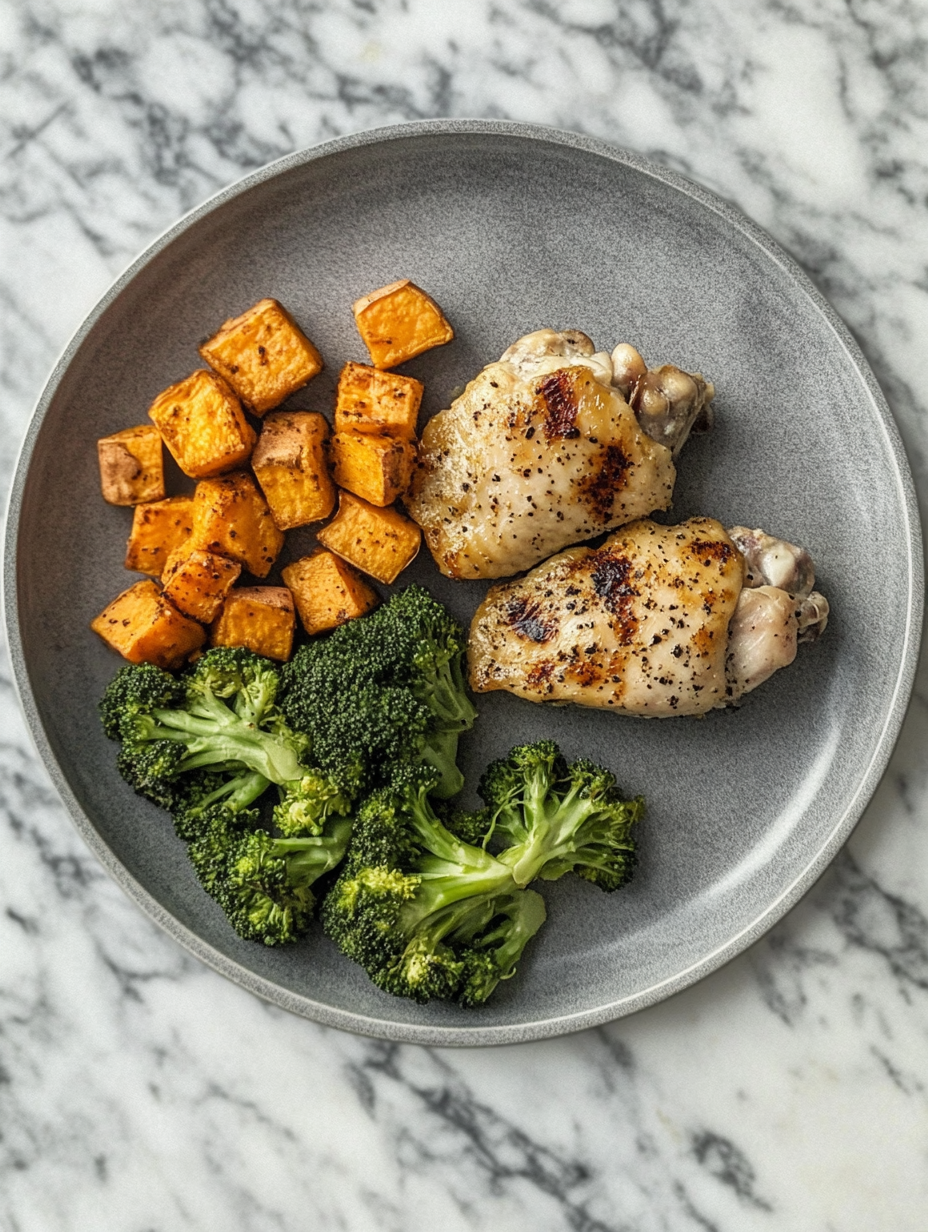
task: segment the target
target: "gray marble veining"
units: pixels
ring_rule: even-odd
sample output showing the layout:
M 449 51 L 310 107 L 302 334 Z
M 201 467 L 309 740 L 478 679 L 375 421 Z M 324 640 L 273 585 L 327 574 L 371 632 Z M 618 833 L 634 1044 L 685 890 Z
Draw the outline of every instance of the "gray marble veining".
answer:
M 847 850 L 802 904 L 750 953 L 674 1000 L 606 1029 L 518 1048 L 453 1053 L 373 1043 L 316 1027 L 263 1005 L 186 957 L 128 903 L 83 847 L 35 761 L 4 667 L 0 690 L 0 1227 L 16 1232 L 205 1229 L 494 1229 L 844 1232 L 928 1229 L 928 768 L 928 678 L 923 670 L 892 766 Z M 738 203 L 798 257 L 852 327 L 887 392 L 925 498 L 928 407 L 921 361 L 928 321 L 928 7 L 903 0 L 752 0 L 741 6 L 649 0 L 445 0 L 239 0 L 160 2 L 8 0 L 0 11 L 0 466 L 6 482 L 30 408 L 59 349 L 119 268 L 180 213 L 253 166 L 331 135 L 418 116 L 486 115 L 550 123 L 604 137 L 678 168 Z

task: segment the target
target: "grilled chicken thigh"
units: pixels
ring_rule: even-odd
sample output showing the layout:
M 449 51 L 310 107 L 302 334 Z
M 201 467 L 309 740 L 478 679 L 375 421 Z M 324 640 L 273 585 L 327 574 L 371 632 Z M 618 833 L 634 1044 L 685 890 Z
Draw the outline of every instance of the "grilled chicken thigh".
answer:
M 595 351 L 591 340 L 582 332 L 545 329 L 523 337 L 480 373 L 452 405 L 429 420 L 421 439 L 418 467 L 404 504 L 424 533 L 425 540 L 443 574 L 458 578 L 497 578 L 524 571 L 569 544 L 598 535 L 670 504 L 675 478 L 673 458 L 694 425 L 707 418 L 713 387 L 698 376 L 667 365 L 650 372 L 636 350 L 624 343 L 611 355 Z
M 599 548 L 575 547 L 556 555 L 519 580 L 493 587 L 473 618 L 469 647 L 471 685 L 478 693 L 504 689 L 532 701 L 571 702 L 644 716 L 696 715 L 731 704 L 794 659 L 798 640 L 810 640 L 823 630 L 829 613 L 826 599 L 812 591 L 814 576 L 808 553 L 762 533 L 738 528 L 729 533 L 713 518 L 696 518 L 669 528 L 644 518 L 615 533 Z

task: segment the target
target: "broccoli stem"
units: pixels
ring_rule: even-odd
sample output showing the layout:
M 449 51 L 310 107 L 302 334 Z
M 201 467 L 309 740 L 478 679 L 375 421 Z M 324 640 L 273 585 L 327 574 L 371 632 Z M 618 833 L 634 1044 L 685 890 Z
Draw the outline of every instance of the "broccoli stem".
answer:
M 449 799 L 460 793 L 464 785 L 464 777 L 456 763 L 460 731 L 454 730 L 438 730 L 427 738 L 420 755 L 421 761 L 437 770 L 441 777 L 432 791 L 433 795 L 440 799 Z
M 548 795 L 549 785 L 545 775 L 535 774 L 530 779 L 523 803 L 527 838 L 524 843 L 507 848 L 497 858 L 510 867 L 513 879 L 519 887 L 525 887 L 538 876 L 545 864 L 572 855 L 574 838 L 588 817 L 597 811 L 597 804 L 580 796 L 580 787 L 577 783 L 559 800 Z
M 295 889 L 309 887 L 319 878 L 336 867 L 344 856 L 351 834 L 353 822 L 350 817 L 335 819 L 329 823 L 325 834 L 298 838 L 275 838 L 270 847 L 271 855 L 285 859 L 288 885 Z
M 207 717 L 180 710 L 157 709 L 138 721 L 144 726 L 146 739 L 165 739 L 187 744 L 188 753 L 177 768 L 181 771 L 203 768 L 224 762 L 239 762 L 249 769 L 258 772 L 271 782 L 281 784 L 301 778 L 304 768 L 294 749 L 235 715 L 227 706 L 217 701 Z

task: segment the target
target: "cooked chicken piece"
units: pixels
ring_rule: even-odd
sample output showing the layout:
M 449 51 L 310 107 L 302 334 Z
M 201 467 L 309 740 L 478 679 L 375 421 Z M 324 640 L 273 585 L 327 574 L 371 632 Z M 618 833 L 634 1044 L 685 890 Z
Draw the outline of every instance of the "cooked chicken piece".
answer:
M 480 373 L 450 407 L 434 416 L 425 427 L 419 451 L 419 466 L 404 502 L 443 573 L 456 578 L 496 578 L 522 572 L 569 544 L 587 539 L 669 505 L 675 479 L 673 456 L 713 395 L 712 385 L 669 365 L 649 373 L 635 349 L 626 346 L 620 384 L 616 384 L 616 360 L 604 352 L 595 353 L 592 341 L 582 332 L 545 329 L 523 337 Z M 623 389 L 638 406 L 637 413 L 624 397 Z
M 765 536 L 766 549 L 779 545 L 768 559 L 779 561 L 789 554 L 804 567 L 791 578 L 809 589 L 793 594 L 768 582 L 762 571 L 747 572 L 748 564 L 734 538 L 714 519 L 696 518 L 670 528 L 642 519 L 613 534 L 599 549 L 576 547 L 556 555 L 519 580 L 492 587 L 475 615 L 470 632 L 470 680 L 477 693 L 503 689 L 532 701 L 570 702 L 651 717 L 700 714 L 731 704 L 795 658 L 801 622 L 811 631 L 813 616 L 819 633 L 827 619 L 827 602 L 810 588 L 814 579 L 807 553 Z

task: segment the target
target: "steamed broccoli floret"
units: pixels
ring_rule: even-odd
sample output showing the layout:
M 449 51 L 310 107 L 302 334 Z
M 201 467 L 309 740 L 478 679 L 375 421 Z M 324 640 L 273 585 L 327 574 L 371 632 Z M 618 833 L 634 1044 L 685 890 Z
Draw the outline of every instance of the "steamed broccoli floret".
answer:
M 539 894 L 516 887 L 509 867 L 483 849 L 461 841 L 442 824 L 428 801 L 439 777 L 432 767 L 410 764 L 397 768 L 391 785 L 374 792 L 359 809 L 345 867 L 323 903 L 321 915 L 324 928 L 345 954 L 362 965 L 379 988 L 423 1003 L 433 998 L 456 999 L 471 1006 L 485 1001 L 500 980 L 512 976 L 525 946 L 544 921 L 546 908 Z
M 302 647 L 283 671 L 282 710 L 290 725 L 311 734 L 315 759 L 328 772 L 352 766 L 368 788 L 388 782 L 391 767 L 402 761 L 423 761 L 438 771 L 433 794 L 446 799 L 459 793 L 464 781 L 456 764 L 458 737 L 472 726 L 477 715 L 466 689 L 462 665 L 467 636 L 457 621 L 421 587 L 411 585 L 373 613 L 343 625 L 327 638 Z
M 513 748 L 508 757 L 489 765 L 478 790 L 493 814 L 492 837 L 506 846 L 498 858 L 511 868 L 515 883 L 523 887 L 537 877 L 552 881 L 571 871 L 607 891 L 615 890 L 630 878 L 636 865 L 635 843 L 630 835 L 632 826 L 644 813 L 644 799 L 622 800 L 611 772 L 582 759 L 568 764 L 553 741 L 544 741 Z
M 256 826 L 257 812 L 235 815 L 218 805 L 200 814 L 201 828 L 188 850 L 201 884 L 218 901 L 236 932 L 245 939 L 259 941 L 269 946 L 291 942 L 307 930 L 316 901 L 311 886 L 343 859 L 351 831 L 351 818 L 336 818 L 323 833 L 294 838 L 277 838 Z

